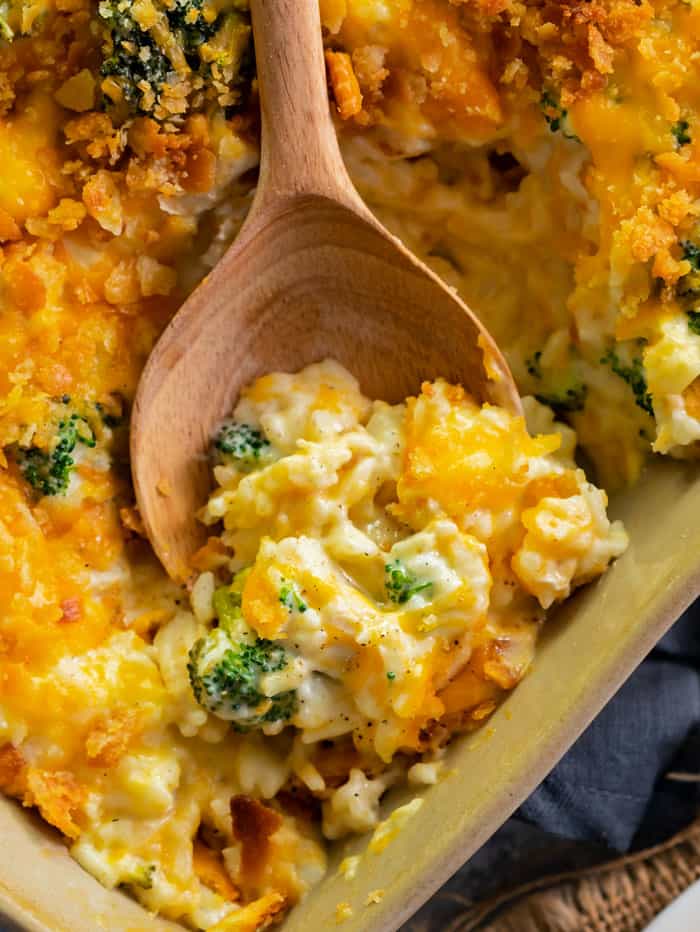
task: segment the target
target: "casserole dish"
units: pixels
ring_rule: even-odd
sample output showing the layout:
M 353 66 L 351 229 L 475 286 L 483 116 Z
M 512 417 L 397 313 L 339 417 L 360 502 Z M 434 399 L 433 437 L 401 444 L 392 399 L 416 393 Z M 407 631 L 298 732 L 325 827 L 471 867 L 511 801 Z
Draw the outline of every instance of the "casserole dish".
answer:
M 690 63 L 700 61 L 700 8 L 678 0 L 468 0 L 320 0 L 327 75 L 344 158 L 358 191 L 381 221 L 476 308 L 509 361 L 537 435 L 552 434 L 569 463 L 525 463 L 501 490 L 498 462 L 512 463 L 512 432 L 469 459 L 467 484 L 439 431 L 464 441 L 463 418 L 422 417 L 402 450 L 396 419 L 366 420 L 367 398 L 345 419 L 325 378 L 319 391 L 265 390 L 213 440 L 212 534 L 192 561 L 199 575 L 187 594 L 164 577 L 148 548 L 128 475 L 129 414 L 141 368 L 163 326 L 237 235 L 251 201 L 259 158 L 257 89 L 247 0 L 0 0 L 0 718 L 0 789 L 37 811 L 71 841 L 67 850 L 12 802 L 1 804 L 0 894 L 8 921 L 33 929 L 174 928 L 155 914 L 215 932 L 251 932 L 265 927 L 319 879 L 327 857 L 320 841 L 376 829 L 372 838 L 331 844 L 328 877 L 288 919 L 287 929 L 394 929 L 512 812 L 695 594 L 698 586 L 695 460 L 700 452 L 700 141 Z M 613 515 L 626 522 L 631 544 L 623 560 L 554 618 L 521 690 L 486 724 L 497 702 L 527 671 L 542 610 L 575 578 L 591 529 L 608 527 L 604 492 L 633 487 L 613 498 Z M 496 570 L 486 616 L 463 582 L 446 592 L 428 553 L 485 556 Z M 480 623 L 491 645 L 448 639 L 427 596 L 442 609 L 453 592 L 463 619 Z M 287 544 L 289 537 L 322 539 L 347 577 L 366 559 L 367 606 L 308 544 Z M 329 579 L 349 606 L 342 631 L 314 596 Z M 442 522 L 456 519 L 449 496 L 475 508 L 470 546 Z M 601 490 L 570 481 L 576 438 Z M 403 777 L 431 788 L 411 798 L 397 787 Z M 394 713 L 403 720 L 397 767 L 393 768 Z M 486 595 L 485 561 L 466 573 Z M 511 574 L 530 584 L 529 603 L 520 603 Z M 343 431 L 336 447 L 323 437 L 337 422 Z M 506 615 L 513 621 L 505 638 L 491 636 Z M 672 463 L 645 465 L 652 453 L 668 454 Z M 470 736 L 443 747 L 463 725 Z M 296 460 L 293 443 L 315 451 Z M 329 481 L 318 495 L 318 464 Z M 388 647 L 406 645 L 399 664 Z
M 652 462 L 636 487 L 613 498 L 611 512 L 625 521 L 631 546 L 601 581 L 580 591 L 550 620 L 531 671 L 514 694 L 503 703 L 485 729 L 457 740 L 450 746 L 443 778 L 424 792 L 425 803 L 379 854 L 367 852 L 366 837 L 332 847 L 327 877 L 291 913 L 282 927 L 286 932 L 335 928 L 338 904 L 346 904 L 345 919 L 340 926 L 345 932 L 395 930 L 486 840 L 536 786 L 676 618 L 700 591 L 700 527 L 694 516 L 700 514 L 700 480 L 691 464 Z M 181 928 L 176 924 L 152 917 L 125 895 L 104 889 L 75 862 L 49 829 L 5 798 L 0 802 L 0 906 L 3 918 L 33 932 L 85 932 L 96 929 L 161 930 Z M 340 860 L 350 854 L 361 854 L 355 877 L 348 879 L 336 870 Z M 386 812 L 407 800 L 406 790 L 387 795 Z

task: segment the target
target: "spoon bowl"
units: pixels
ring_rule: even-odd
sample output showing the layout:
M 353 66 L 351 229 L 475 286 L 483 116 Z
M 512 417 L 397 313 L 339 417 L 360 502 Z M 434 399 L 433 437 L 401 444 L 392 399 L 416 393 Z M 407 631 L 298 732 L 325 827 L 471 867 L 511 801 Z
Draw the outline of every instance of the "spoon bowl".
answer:
M 230 414 L 244 385 L 270 371 L 294 371 L 332 356 L 357 377 L 366 395 L 395 403 L 418 391 L 422 381 L 440 376 L 463 385 L 480 402 L 490 402 L 520 413 L 520 401 L 508 367 L 487 331 L 461 300 L 376 221 L 354 190 L 340 157 L 325 88 L 318 7 L 298 0 L 254 0 L 251 4 L 262 101 L 263 133 L 260 183 L 249 216 L 234 245 L 178 312 L 155 347 L 144 370 L 133 408 L 131 442 L 132 471 L 138 504 L 152 545 L 169 574 L 180 582 L 191 576 L 190 556 L 206 541 L 206 530 L 195 518 L 212 484 L 208 452 L 218 424 Z

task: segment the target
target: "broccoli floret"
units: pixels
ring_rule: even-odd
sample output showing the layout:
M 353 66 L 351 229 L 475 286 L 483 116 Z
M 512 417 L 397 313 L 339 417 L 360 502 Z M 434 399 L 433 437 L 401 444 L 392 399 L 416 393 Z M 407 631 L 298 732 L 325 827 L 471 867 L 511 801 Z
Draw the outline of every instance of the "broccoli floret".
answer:
M 101 71 L 103 77 L 111 77 L 118 83 L 121 94 L 115 94 L 108 89 L 105 104 L 125 108 L 124 118 L 133 112 L 146 112 L 158 119 L 171 118 L 172 114 L 167 106 L 161 108 L 163 85 L 175 83 L 176 71 L 180 80 L 193 74 L 198 76 L 198 83 L 186 85 L 189 89 L 202 88 L 207 97 L 221 93 L 221 85 L 229 86 L 225 96 L 228 104 L 241 102 L 242 92 L 232 95 L 232 87 L 251 83 L 253 75 L 248 65 L 251 58 L 252 32 L 246 3 L 239 3 L 239 9 L 219 12 L 202 0 L 171 0 L 155 5 L 158 12 L 156 23 L 143 29 L 133 16 L 131 0 L 102 0 L 97 10 L 105 26 L 106 34 Z M 198 96 L 196 106 L 200 110 L 203 104 Z M 184 55 L 185 68 L 178 50 Z M 210 86 L 202 85 L 202 79 Z
M 189 65 L 194 71 L 200 67 L 200 61 L 197 52 L 200 46 L 212 38 L 216 33 L 220 24 L 221 16 L 219 15 L 210 23 L 203 15 L 203 0 L 174 0 L 173 6 L 165 11 L 170 29 L 178 36 Z
M 156 869 L 156 864 L 147 864 L 139 867 L 121 881 L 122 886 L 130 885 L 145 889 L 152 889 L 153 885 L 153 879 Z
M 689 131 L 689 124 L 687 120 L 680 120 L 672 125 L 671 130 L 678 148 L 682 147 L 688 144 L 692 141 Z
M 679 280 L 676 286 L 676 295 L 682 308 L 690 312 L 696 312 L 698 309 L 697 305 L 700 298 L 700 248 L 691 241 L 685 241 L 680 244 L 683 250 L 682 258 L 690 263 L 690 271 Z M 691 325 L 691 331 L 695 331 Z
M 32 487 L 43 495 L 54 495 L 63 494 L 67 490 L 75 462 L 72 455 L 78 443 L 91 448 L 96 445 L 95 435 L 88 421 L 81 415 L 74 413 L 58 422 L 55 438 L 50 449 L 46 450 L 33 446 L 27 448 L 17 447 L 15 457 L 22 475 Z
M 554 94 L 547 90 L 543 92 L 540 101 L 540 105 L 546 121 L 552 133 L 560 131 L 564 137 L 571 140 L 580 141 L 579 137 L 570 129 L 567 109 L 563 108 Z
M 214 592 L 213 601 L 214 610 L 219 622 L 219 625 L 230 633 L 237 625 L 242 618 L 241 603 L 241 597 L 239 593 L 232 592 L 228 586 L 221 586 Z
M 682 258 L 690 263 L 692 271 L 700 272 L 700 247 L 690 241 L 683 241 L 681 245 L 683 252 Z
M 219 626 L 225 630 L 227 634 L 235 640 L 243 640 L 250 641 L 254 640 L 254 635 L 244 621 L 242 611 L 242 594 L 247 579 L 251 571 L 251 566 L 238 572 L 234 577 L 230 585 L 225 585 L 216 589 L 213 596 L 213 607 Z
M 194 644 L 189 655 L 188 671 L 194 696 L 200 705 L 219 717 L 233 722 L 239 730 L 246 730 L 274 722 L 287 721 L 296 711 L 297 699 L 295 690 L 284 691 L 272 697 L 265 696 L 260 690 L 260 680 L 264 674 L 284 669 L 288 662 L 286 651 L 280 643 L 257 637 L 244 620 L 242 612 L 242 593 L 251 568 L 247 568 L 236 574 L 231 584 L 217 588 L 213 597 L 213 607 L 219 625 Z
M 252 643 L 236 642 L 223 627 L 217 627 L 195 643 L 189 654 L 188 672 L 193 693 L 198 703 L 216 716 L 234 723 L 239 730 L 258 728 L 267 723 L 286 721 L 294 714 L 297 706 L 296 690 L 284 691 L 272 697 L 265 696 L 261 691 L 261 679 L 264 674 L 283 670 L 288 663 L 284 646 L 271 640 L 256 638 Z
M 300 613 L 305 613 L 308 607 L 302 598 L 296 583 L 284 579 L 280 588 L 279 601 L 291 613 L 297 612 Z
M 403 604 L 421 591 L 432 589 L 433 583 L 429 581 L 420 582 L 413 572 L 409 570 L 401 560 L 395 559 L 385 565 L 385 588 L 388 596 L 391 601 L 398 604 Z
M 131 110 L 139 110 L 146 94 L 151 93 L 154 102 L 159 99 L 162 87 L 172 70 L 171 62 L 165 53 L 161 50 L 149 31 L 143 30 L 130 14 L 131 3 L 124 0 L 102 0 L 98 7 L 98 13 L 109 29 L 109 38 L 105 48 L 106 55 L 101 67 L 101 76 L 114 78 L 118 82 L 125 101 Z
M 641 357 L 634 357 L 629 364 L 623 363 L 614 348 L 610 348 L 600 360 L 601 363 L 609 365 L 613 372 L 627 383 L 633 392 L 636 404 L 649 415 L 654 416 L 652 397 L 648 390 L 643 364 Z
M 700 311 L 690 311 L 687 313 L 688 323 L 688 327 L 691 332 L 696 335 L 700 335 Z
M 222 461 L 236 466 L 240 470 L 246 472 L 253 470 L 271 459 L 272 451 L 272 446 L 263 433 L 258 429 L 248 424 L 234 421 L 227 421 L 222 425 L 216 438 L 214 445 L 219 454 Z
M 588 387 L 577 374 L 575 364 L 571 363 L 563 373 L 556 370 L 549 370 L 543 371 L 542 364 L 543 351 L 539 350 L 525 360 L 525 364 L 528 374 L 541 383 L 539 391 L 535 393 L 535 397 L 539 402 L 548 406 L 559 416 L 583 410 L 588 394 Z M 576 356 L 573 350 L 572 355 Z
M 549 406 L 558 415 L 580 411 L 584 408 L 588 393 L 588 387 L 576 374 L 572 366 L 563 375 L 553 372 L 546 373 L 545 383 L 540 391 L 534 397 L 541 403 Z M 543 380 L 543 373 L 541 363 L 542 352 L 538 351 L 526 360 L 526 367 L 529 374 L 539 380 Z
M 547 393 L 539 393 L 535 395 L 536 399 L 543 404 L 548 405 L 558 415 L 580 411 L 584 408 L 588 393 L 588 386 L 579 380 L 575 380 L 558 390 Z

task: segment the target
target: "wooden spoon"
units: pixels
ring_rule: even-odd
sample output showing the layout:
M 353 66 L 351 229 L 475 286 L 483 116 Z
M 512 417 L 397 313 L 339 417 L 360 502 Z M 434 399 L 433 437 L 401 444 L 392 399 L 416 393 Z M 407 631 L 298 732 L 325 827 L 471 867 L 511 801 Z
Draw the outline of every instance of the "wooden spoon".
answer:
M 163 333 L 144 369 L 134 404 L 131 431 L 131 462 L 137 500 L 149 539 L 168 573 L 179 582 L 191 576 L 190 556 L 206 541 L 206 530 L 195 518 L 212 485 L 208 451 L 218 423 L 232 411 L 241 388 L 262 374 L 277 370 L 292 372 L 331 356 L 357 376 L 366 395 L 394 403 L 419 390 L 422 381 L 440 376 L 461 384 L 478 399 L 521 411 L 519 397 L 509 369 L 490 335 L 462 301 L 371 216 L 346 174 L 329 110 L 318 4 L 309 0 L 250 0 L 263 116 L 260 180 L 251 211 L 237 239 L 213 271 L 192 294 Z

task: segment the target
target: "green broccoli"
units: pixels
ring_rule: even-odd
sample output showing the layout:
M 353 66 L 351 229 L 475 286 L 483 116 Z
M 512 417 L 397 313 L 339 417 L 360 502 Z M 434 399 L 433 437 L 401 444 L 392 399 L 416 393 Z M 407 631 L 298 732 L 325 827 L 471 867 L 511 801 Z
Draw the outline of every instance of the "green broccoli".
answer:
M 634 357 L 629 364 L 623 362 L 616 351 L 611 347 L 600 359 L 600 363 L 609 365 L 613 372 L 630 386 L 634 396 L 636 405 L 653 417 L 654 413 L 652 397 L 648 390 L 643 364 L 641 357 Z
M 233 723 L 240 730 L 244 731 L 270 723 L 288 720 L 298 708 L 296 690 L 284 691 L 272 697 L 267 697 L 261 691 L 261 679 L 264 674 L 284 669 L 288 662 L 285 649 L 280 643 L 257 637 L 253 643 L 236 642 L 223 627 L 216 627 L 194 644 L 189 654 L 188 670 L 192 691 L 198 703 L 216 716 Z
M 550 371 L 544 374 L 544 385 L 534 396 L 539 402 L 552 408 L 557 416 L 583 410 L 588 394 L 588 387 L 577 375 L 572 365 L 562 374 Z M 538 380 L 543 380 L 543 372 L 541 364 L 542 352 L 538 351 L 525 361 L 527 370 L 530 375 Z
M 215 590 L 213 598 L 213 606 L 220 626 L 230 633 L 236 628 L 242 619 L 241 602 L 241 594 L 231 591 L 230 587 L 226 586 L 222 586 Z
M 569 414 L 575 411 L 582 411 L 585 406 L 588 395 L 588 387 L 577 375 L 573 364 L 569 365 L 563 374 L 550 371 L 542 373 L 542 351 L 538 350 L 525 360 L 525 365 L 529 374 L 534 378 L 544 383 L 535 397 L 541 404 L 549 406 L 556 415 Z
M 32 487 L 43 495 L 58 495 L 66 492 L 75 463 L 72 455 L 78 443 L 93 448 L 96 444 L 95 434 L 86 418 L 79 414 L 74 413 L 58 422 L 56 433 L 50 449 L 46 450 L 33 446 L 26 448 L 20 446 L 16 448 L 15 458 L 23 476 Z
M 279 600 L 282 605 L 287 608 L 290 614 L 295 612 L 302 613 L 306 612 L 308 608 L 307 604 L 303 600 L 295 583 L 284 579 L 280 589 Z
M 176 65 L 182 78 L 192 74 L 198 76 L 198 83 L 191 85 L 202 89 L 207 100 L 220 94 L 223 85 L 227 86 L 226 99 L 239 104 L 242 92 L 232 95 L 232 89 L 250 85 L 253 77 L 252 62 L 252 32 L 246 3 L 240 2 L 235 9 L 224 13 L 200 0 L 156 0 L 157 23 L 144 29 L 133 17 L 131 0 L 100 0 L 98 14 L 104 24 L 105 36 L 101 73 L 103 77 L 112 77 L 119 85 L 127 113 L 146 112 L 158 119 L 168 117 L 168 107 L 161 112 L 163 86 L 175 82 Z M 183 68 L 177 49 L 181 50 L 187 67 Z M 119 101 L 106 100 L 104 104 L 120 106 Z M 198 109 L 202 108 L 201 98 L 198 94 Z
M 581 411 L 585 406 L 588 393 L 588 385 L 578 380 L 572 380 L 570 383 L 560 389 L 545 393 L 537 393 L 535 396 L 538 401 L 551 407 L 556 415 Z
M 696 335 L 700 335 L 700 311 L 692 311 L 687 312 L 688 326 L 689 330 Z
M 691 143 L 692 139 L 688 131 L 689 129 L 689 124 L 687 120 L 680 120 L 672 125 L 671 132 L 676 142 L 677 147 L 679 148 Z
M 429 581 L 420 582 L 413 572 L 409 570 L 401 560 L 395 559 L 385 565 L 385 588 L 388 596 L 391 601 L 398 604 L 404 604 L 420 591 L 432 589 L 433 583 Z
M 272 458 L 273 450 L 272 446 L 263 433 L 258 429 L 248 424 L 234 421 L 226 421 L 220 429 L 214 444 L 222 462 L 234 465 L 240 470 L 246 472 L 251 471 L 264 464 Z
M 236 574 L 231 584 L 217 588 L 212 599 L 218 625 L 194 644 L 189 654 L 188 672 L 193 693 L 199 704 L 220 718 L 233 722 L 239 730 L 260 727 L 266 723 L 285 721 L 295 713 L 297 702 L 296 690 L 289 690 L 267 698 L 260 690 L 260 679 L 265 673 L 276 672 L 285 668 L 288 662 L 286 651 L 280 643 L 258 637 L 245 621 L 242 612 L 242 593 L 251 568 L 246 568 Z
M 688 313 L 688 323 L 690 331 L 698 334 L 698 302 L 700 298 L 700 247 L 690 241 L 684 241 L 680 244 L 683 250 L 682 258 L 690 263 L 690 271 L 679 280 L 676 286 L 676 295 L 682 308 Z
M 692 271 L 700 272 L 700 247 L 690 241 L 684 241 L 680 244 L 683 250 L 682 258 L 690 263 Z
M 242 608 L 242 594 L 247 579 L 250 574 L 252 567 L 248 567 L 236 573 L 230 585 L 221 586 L 215 590 L 213 597 L 213 608 L 219 626 L 236 641 L 241 640 L 252 642 L 254 635 L 243 619 Z
M 98 14 L 110 31 L 105 47 L 106 56 L 101 64 L 101 76 L 114 78 L 118 82 L 125 101 L 131 110 L 141 110 L 145 92 L 150 91 L 155 101 L 159 99 L 162 87 L 173 70 L 170 60 L 160 48 L 149 31 L 142 29 L 131 15 L 131 3 L 126 0 L 102 0 L 98 7 Z
M 204 0 L 174 0 L 173 5 L 165 11 L 171 31 L 178 36 L 189 65 L 195 72 L 201 64 L 197 53 L 200 46 L 211 39 L 216 33 L 220 25 L 221 13 L 210 22 L 204 17 L 203 10 Z
M 564 138 L 576 141 L 580 141 L 579 137 L 572 131 L 569 122 L 568 113 L 567 109 L 563 108 L 557 98 L 551 91 L 545 90 L 540 99 L 540 105 L 546 121 L 552 133 L 561 132 Z

